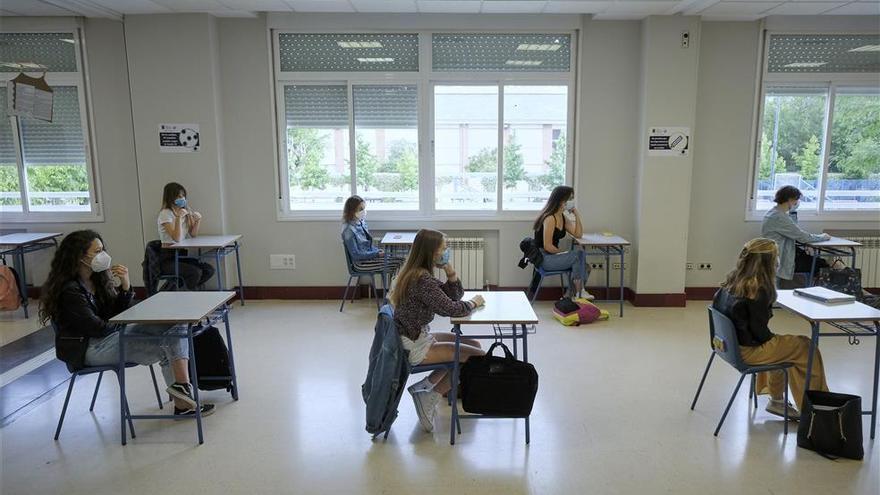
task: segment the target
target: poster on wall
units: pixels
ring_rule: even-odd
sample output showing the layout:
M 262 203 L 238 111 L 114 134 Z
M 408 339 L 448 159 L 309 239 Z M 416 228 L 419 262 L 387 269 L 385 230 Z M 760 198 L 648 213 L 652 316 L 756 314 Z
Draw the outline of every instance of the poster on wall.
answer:
M 653 127 L 649 129 L 648 152 L 648 156 L 671 156 L 686 157 L 689 153 L 689 145 L 690 129 L 686 127 Z
M 199 138 L 199 124 L 159 124 L 159 143 L 161 152 L 179 153 L 198 152 L 200 147 Z

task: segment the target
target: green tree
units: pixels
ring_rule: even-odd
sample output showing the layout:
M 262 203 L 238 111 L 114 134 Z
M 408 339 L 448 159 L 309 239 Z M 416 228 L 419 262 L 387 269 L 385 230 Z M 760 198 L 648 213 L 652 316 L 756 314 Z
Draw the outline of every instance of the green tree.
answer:
M 820 143 L 817 137 L 813 134 L 809 139 L 800 152 L 796 155 L 794 159 L 801 175 L 807 180 L 815 180 L 818 175 L 820 157 L 819 156 Z
M 515 134 L 511 134 L 508 142 L 504 148 L 504 168 L 503 173 L 504 187 L 508 189 L 515 188 L 518 181 L 525 179 L 526 175 L 524 167 L 524 159 L 521 152 L 521 145 L 516 142 Z
M 387 163 L 392 165 L 393 169 L 399 176 L 395 190 L 402 191 L 410 191 L 418 189 L 418 157 L 416 144 L 405 140 L 399 140 L 392 143 L 390 148 Z
M 376 174 L 379 169 L 379 162 L 378 158 L 373 152 L 370 144 L 366 139 L 363 134 L 358 133 L 356 139 L 356 148 L 355 152 L 356 160 L 356 167 L 357 185 L 367 191 L 376 185 Z
M 466 166 L 466 171 L 470 173 L 478 173 L 495 172 L 497 169 L 497 148 L 484 148 L 475 155 L 468 157 L 468 162 Z
M 561 133 L 555 144 L 555 146 L 549 158 L 545 163 L 548 168 L 548 173 L 543 175 L 538 178 L 538 183 L 547 189 L 551 189 L 559 185 L 565 184 L 566 160 L 566 136 Z
M 777 152 L 774 163 L 772 153 L 773 149 L 771 140 L 767 137 L 766 132 L 762 135 L 761 142 L 761 149 L 759 173 L 759 179 L 766 180 L 771 178 L 771 172 L 775 169 L 775 173 L 780 173 L 786 171 L 786 164 L 783 157 Z
M 288 128 L 288 171 L 291 185 L 298 185 L 306 189 L 325 189 L 330 181 L 330 176 L 328 172 L 321 164 L 323 160 L 327 136 L 322 136 L 317 129 L 309 128 Z
M 864 179 L 868 178 L 872 175 L 880 174 L 880 137 L 872 139 L 865 139 L 853 145 L 849 151 L 849 155 L 840 161 L 839 167 L 843 170 L 846 178 L 857 179 Z
M 836 173 L 843 173 L 847 179 L 863 179 L 875 174 L 880 174 L 880 154 L 878 150 L 880 139 L 880 97 L 873 95 L 838 95 L 835 103 L 829 164 L 829 171 Z

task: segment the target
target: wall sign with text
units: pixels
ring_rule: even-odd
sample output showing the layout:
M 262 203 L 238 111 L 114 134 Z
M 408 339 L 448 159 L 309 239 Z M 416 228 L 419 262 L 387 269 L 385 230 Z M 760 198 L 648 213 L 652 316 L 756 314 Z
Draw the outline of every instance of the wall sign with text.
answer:
M 190 152 L 198 152 L 200 147 L 199 136 L 199 124 L 159 124 L 159 143 L 161 152 L 185 153 Z
M 649 129 L 648 148 L 648 156 L 673 156 L 686 157 L 689 153 L 689 149 L 690 129 L 686 127 L 653 127 Z

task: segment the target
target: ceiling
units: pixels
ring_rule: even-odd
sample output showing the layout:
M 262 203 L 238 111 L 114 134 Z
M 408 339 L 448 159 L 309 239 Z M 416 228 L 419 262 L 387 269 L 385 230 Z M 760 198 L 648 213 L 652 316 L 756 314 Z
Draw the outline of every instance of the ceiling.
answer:
M 753 20 L 772 15 L 880 15 L 880 0 L 669 0 L 0 0 L 0 16 L 78 16 L 120 18 L 127 14 L 208 13 L 223 17 L 251 17 L 260 12 L 422 13 L 551 14 L 593 14 L 596 19 L 620 20 L 639 19 L 649 15 L 699 15 L 710 20 Z

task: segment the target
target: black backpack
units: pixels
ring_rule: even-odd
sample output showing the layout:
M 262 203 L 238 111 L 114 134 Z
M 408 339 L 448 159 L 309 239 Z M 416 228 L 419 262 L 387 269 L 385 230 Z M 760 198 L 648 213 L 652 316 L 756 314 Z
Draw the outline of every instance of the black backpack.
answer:
M 210 326 L 193 338 L 196 363 L 196 369 L 198 377 L 198 389 L 203 390 L 214 390 L 221 389 L 232 390 L 231 370 L 228 350 L 217 328 Z

